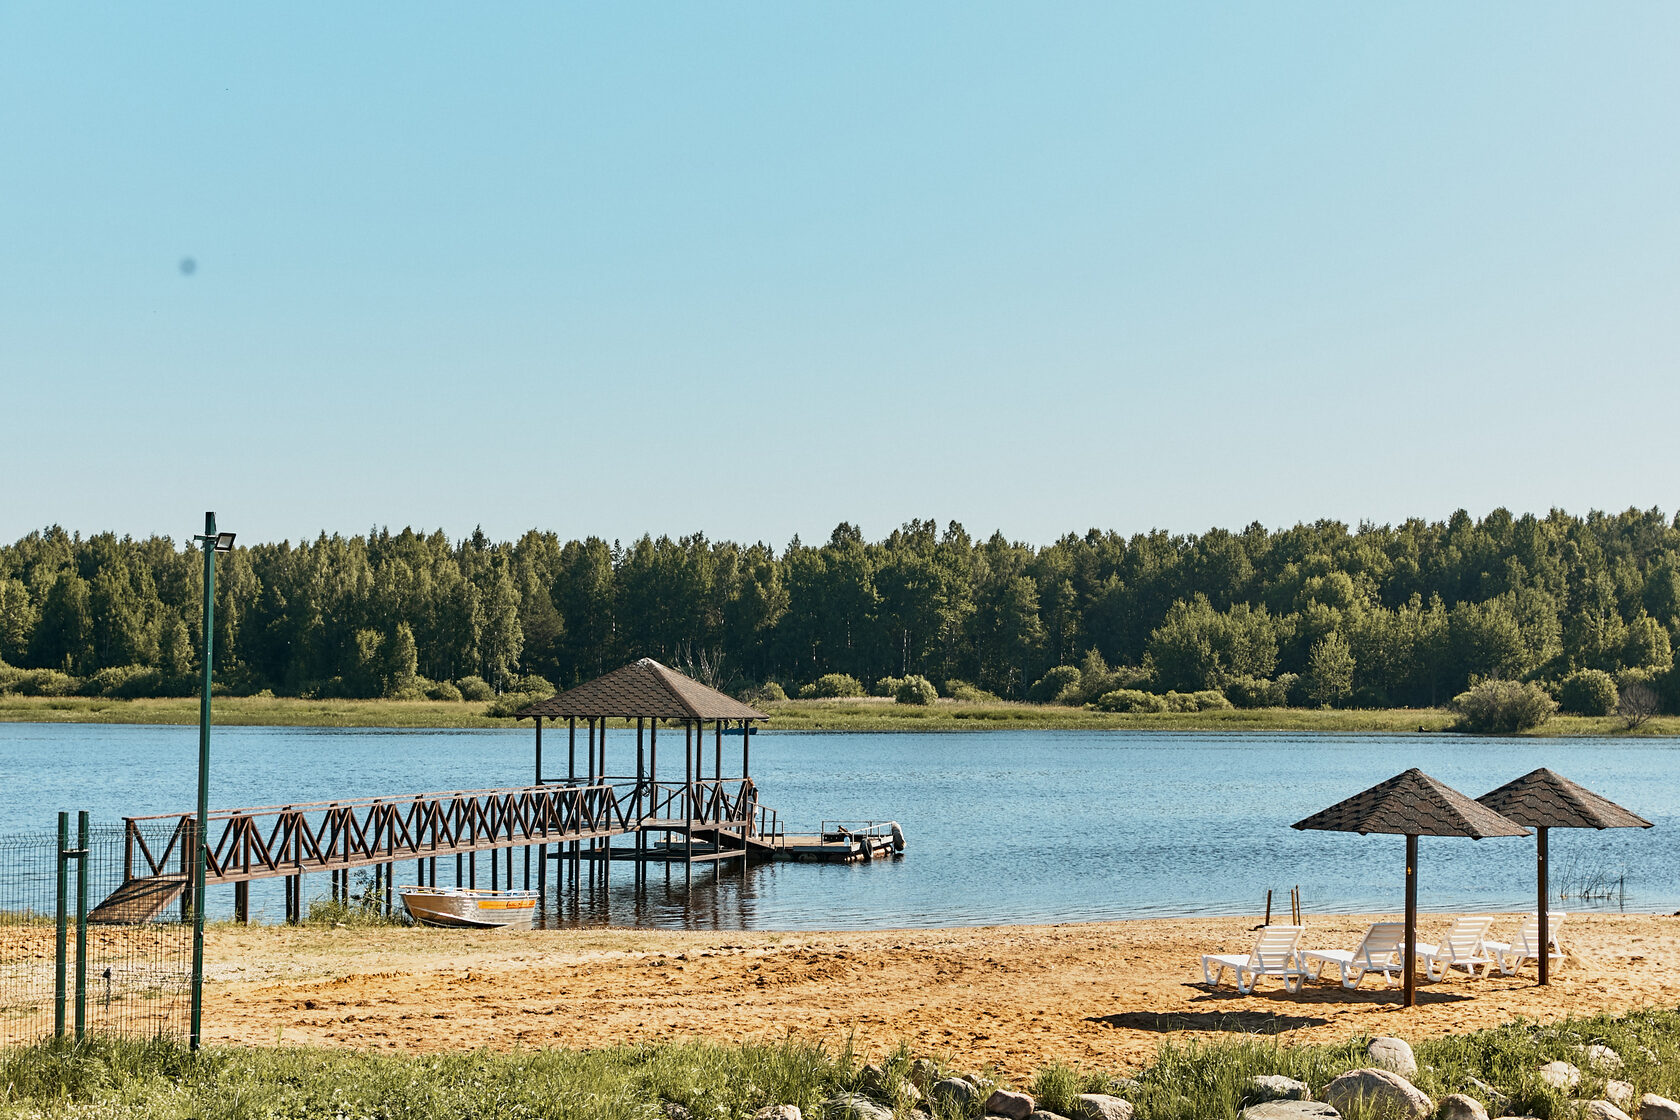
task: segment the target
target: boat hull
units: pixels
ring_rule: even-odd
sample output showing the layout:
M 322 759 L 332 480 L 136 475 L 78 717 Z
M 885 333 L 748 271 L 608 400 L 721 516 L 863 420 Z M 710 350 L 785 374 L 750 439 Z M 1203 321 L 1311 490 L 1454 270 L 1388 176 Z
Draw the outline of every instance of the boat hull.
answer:
M 448 928 L 506 929 L 531 928 L 537 896 L 531 891 L 504 891 L 418 887 L 399 888 L 399 895 L 410 916 L 419 924 Z

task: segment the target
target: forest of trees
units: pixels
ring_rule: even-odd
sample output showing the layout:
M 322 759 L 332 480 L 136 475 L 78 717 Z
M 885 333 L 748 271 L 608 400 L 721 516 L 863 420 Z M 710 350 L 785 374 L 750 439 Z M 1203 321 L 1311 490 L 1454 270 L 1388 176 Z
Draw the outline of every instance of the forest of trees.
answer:
M 1038 547 L 915 520 L 875 542 L 847 523 L 816 547 L 795 540 L 784 550 L 691 537 L 644 537 L 627 545 L 531 531 L 512 543 L 403 531 L 239 547 L 218 561 L 215 652 L 217 681 L 233 692 L 307 696 L 449 696 L 457 690 L 564 687 L 648 655 L 738 691 L 773 681 L 793 690 L 826 674 L 848 674 L 863 682 L 918 673 L 943 687 L 955 680 L 1010 698 L 1050 699 L 1076 666 L 1111 672 L 1115 687 L 1236 693 L 1301 703 L 1383 707 L 1440 705 L 1478 678 L 1539 681 L 1552 689 L 1578 669 L 1648 680 L 1675 710 L 1671 647 L 1680 632 L 1680 525 L 1657 510 L 1516 517 L 1501 508 L 1478 522 L 1461 511 L 1444 521 L 1350 528 L 1338 522 L 1186 535 L 1090 531 Z M 0 547 L 0 691 L 122 696 L 191 693 L 199 645 L 202 557 L 168 538 L 80 537 L 54 527 Z

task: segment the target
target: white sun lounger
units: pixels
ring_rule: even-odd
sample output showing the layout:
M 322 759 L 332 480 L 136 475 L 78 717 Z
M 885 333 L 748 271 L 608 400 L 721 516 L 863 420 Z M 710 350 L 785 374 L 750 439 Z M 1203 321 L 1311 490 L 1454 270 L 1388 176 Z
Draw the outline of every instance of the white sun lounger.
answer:
M 1297 957 L 1297 947 L 1304 927 L 1276 925 L 1264 927 L 1258 934 L 1253 948 L 1248 955 L 1226 954 L 1209 954 L 1202 957 L 1204 979 L 1210 988 L 1216 986 L 1227 968 L 1235 971 L 1237 990 L 1243 995 L 1249 994 L 1260 977 L 1270 975 L 1283 977 L 1286 990 L 1293 993 L 1300 989 L 1303 976 Z
M 1539 926 L 1537 913 L 1529 913 L 1524 918 L 1515 944 L 1486 940 L 1482 941 L 1484 950 L 1494 955 L 1501 973 L 1505 975 L 1514 974 L 1526 960 L 1538 960 Z M 1565 955 L 1557 935 L 1558 928 L 1567 917 L 1567 913 L 1552 911 L 1548 913 L 1548 934 L 1551 962 L 1561 962 Z
M 1476 967 L 1481 966 L 1485 977 L 1497 961 L 1484 949 L 1484 938 L 1493 920 L 1488 917 L 1461 917 L 1455 920 L 1441 946 L 1418 943 L 1416 947 L 1419 960 L 1424 963 L 1427 976 L 1432 980 L 1444 979 L 1451 968 L 1461 968 L 1472 977 L 1476 976 Z
M 1378 922 L 1370 927 L 1356 949 L 1352 951 L 1335 949 L 1303 951 L 1300 955 L 1302 971 L 1310 979 L 1319 979 L 1326 965 L 1335 965 L 1339 970 L 1342 987 L 1350 989 L 1356 988 L 1368 972 L 1380 973 L 1387 983 L 1398 982 L 1404 959 L 1405 924 L 1401 922 Z

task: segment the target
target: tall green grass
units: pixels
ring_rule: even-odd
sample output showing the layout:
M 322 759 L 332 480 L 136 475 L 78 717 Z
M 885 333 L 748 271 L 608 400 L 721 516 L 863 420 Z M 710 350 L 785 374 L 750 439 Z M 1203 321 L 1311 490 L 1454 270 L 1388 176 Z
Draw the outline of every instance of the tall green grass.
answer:
M 58 1041 L 0 1051 L 0 1118 L 146 1117 L 161 1120 L 452 1120 L 482 1117 L 569 1120 L 663 1120 L 667 1104 L 681 1105 L 696 1120 L 742 1120 L 769 1104 L 792 1104 L 819 1120 L 822 1101 L 840 1092 L 864 1092 L 909 1120 L 918 1096 L 907 1088 L 912 1053 L 903 1046 L 874 1069 L 862 1066 L 849 1044 L 837 1049 L 792 1039 L 773 1044 L 722 1044 L 702 1041 L 581 1051 L 563 1049 L 408 1056 L 303 1048 L 213 1048 L 195 1056 L 177 1044 L 96 1038 L 80 1043 Z M 1680 1013 L 1644 1011 L 1543 1025 L 1524 1023 L 1416 1044 L 1419 1087 L 1436 1099 L 1448 1092 L 1467 1092 L 1504 1112 L 1560 1120 L 1572 1114 L 1571 1102 L 1539 1081 L 1534 1072 L 1542 1062 L 1561 1058 L 1583 1067 L 1577 1100 L 1603 1095 L 1605 1074 L 1588 1068 L 1580 1052 L 1589 1043 L 1607 1044 L 1625 1059 L 1619 1076 L 1640 1091 L 1680 1098 Z M 1307 1082 L 1317 1097 L 1334 1076 L 1365 1064 L 1363 1036 L 1332 1045 L 1295 1045 L 1273 1035 L 1165 1043 L 1152 1066 L 1134 1073 L 1053 1063 L 1025 1082 L 1043 1109 L 1071 1116 L 1078 1093 L 1110 1092 L 1133 1101 L 1139 1120 L 1210 1120 L 1236 1116 L 1246 1102 L 1250 1077 L 1277 1073 Z M 1491 1103 L 1479 1080 L 1508 1099 Z M 945 1060 L 941 1070 L 961 1070 L 961 1063 Z M 936 1108 L 936 1120 L 961 1120 Z

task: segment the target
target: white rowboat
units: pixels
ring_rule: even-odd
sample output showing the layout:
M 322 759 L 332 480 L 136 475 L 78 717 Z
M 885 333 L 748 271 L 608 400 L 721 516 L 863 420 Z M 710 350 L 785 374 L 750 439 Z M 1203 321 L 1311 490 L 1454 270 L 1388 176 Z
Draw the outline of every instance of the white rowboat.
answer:
M 404 886 L 399 888 L 399 895 L 410 916 L 419 924 L 442 927 L 495 929 L 502 928 L 530 928 L 537 899 L 536 892 L 521 890 L 485 890 L 461 888 L 440 888 L 421 886 Z

